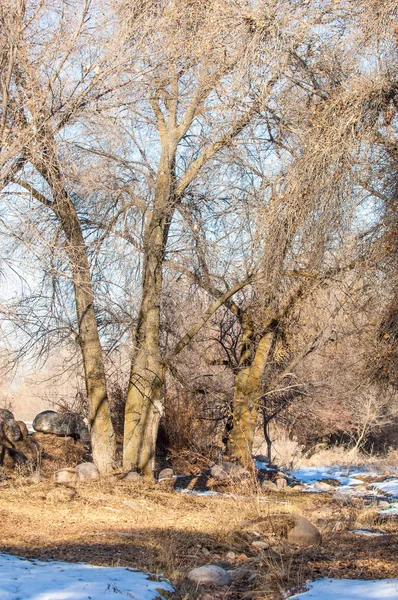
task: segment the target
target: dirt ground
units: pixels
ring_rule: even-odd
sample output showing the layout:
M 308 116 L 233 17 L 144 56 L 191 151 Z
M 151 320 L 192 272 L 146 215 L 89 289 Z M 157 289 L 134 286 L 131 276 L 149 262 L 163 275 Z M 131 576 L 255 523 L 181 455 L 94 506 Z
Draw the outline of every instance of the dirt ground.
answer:
M 234 496 L 199 496 L 182 493 L 171 488 L 167 482 L 160 484 L 121 480 L 116 477 L 72 487 L 57 485 L 49 478 L 43 480 L 21 477 L 0 483 L 1 550 L 21 556 L 72 561 L 86 561 L 97 565 L 124 566 L 145 570 L 169 578 L 176 588 L 175 599 L 280 599 L 287 590 L 297 590 L 308 580 L 326 576 L 370 579 L 398 577 L 398 521 L 377 522 L 377 512 L 373 506 L 365 507 L 361 499 L 351 506 L 342 506 L 325 494 L 309 494 L 298 492 L 272 492 L 265 495 L 248 488 L 229 490 Z M 322 533 L 323 541 L 320 547 L 301 548 L 288 545 L 283 536 L 283 516 L 276 521 L 280 524 L 276 527 L 274 513 L 295 513 L 308 518 Z M 191 567 L 226 560 L 232 567 L 240 569 L 231 587 L 214 590 L 194 586 L 186 580 L 186 573 Z M 382 537 L 364 537 L 348 532 L 359 525 L 385 530 Z M 255 539 L 269 542 L 270 550 L 261 552 L 251 544 Z

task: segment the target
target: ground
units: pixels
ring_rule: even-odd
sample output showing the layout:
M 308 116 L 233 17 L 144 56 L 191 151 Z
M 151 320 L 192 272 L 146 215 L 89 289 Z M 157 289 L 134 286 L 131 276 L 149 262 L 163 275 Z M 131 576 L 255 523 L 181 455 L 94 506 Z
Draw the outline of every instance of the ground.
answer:
M 258 487 L 247 484 L 227 490 L 231 495 L 213 496 L 184 494 L 172 488 L 167 481 L 161 484 L 120 480 L 116 476 L 71 488 L 56 485 L 50 477 L 40 480 L 22 477 L 0 483 L 0 518 L 2 525 L 0 551 L 20 556 L 69 561 L 86 561 L 96 565 L 125 566 L 165 575 L 176 587 L 175 599 L 219 598 L 228 599 L 280 599 L 287 590 L 300 590 L 304 582 L 323 577 L 363 579 L 398 578 L 398 535 L 397 520 L 391 519 L 379 524 L 376 509 L 359 498 L 349 505 L 339 504 L 327 493 L 312 494 L 293 491 L 262 493 Z M 232 586 L 218 591 L 195 586 L 187 581 L 185 576 L 189 568 L 225 560 L 235 568 L 242 567 Z M 291 513 L 305 516 L 320 529 L 323 539 L 322 546 L 304 549 L 288 545 L 283 537 L 284 516 L 275 520 L 275 513 Z M 379 537 L 366 537 L 349 532 L 360 526 L 385 530 Z M 251 544 L 256 540 L 267 540 L 273 552 L 261 552 Z

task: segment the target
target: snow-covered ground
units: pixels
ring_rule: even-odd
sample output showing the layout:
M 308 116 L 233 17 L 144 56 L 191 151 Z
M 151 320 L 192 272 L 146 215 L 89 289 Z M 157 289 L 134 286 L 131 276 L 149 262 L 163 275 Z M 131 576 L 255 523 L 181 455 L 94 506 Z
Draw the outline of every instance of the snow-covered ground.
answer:
M 390 499 L 398 498 L 398 478 L 395 476 L 386 477 L 385 481 L 371 483 L 367 483 L 366 478 L 377 477 L 377 472 L 371 472 L 354 466 L 343 470 L 341 466 L 322 466 L 320 467 L 302 467 L 290 472 L 290 474 L 305 485 L 307 491 L 321 491 L 314 487 L 316 483 L 329 478 L 333 479 L 339 482 L 341 485 L 335 488 L 336 492 L 363 497 L 376 496 L 383 496 Z M 392 466 L 390 471 L 395 473 L 396 469 Z M 358 477 L 366 476 L 364 481 Z M 357 488 L 362 485 L 361 489 Z M 362 486 L 366 487 L 365 491 Z
M 0 554 L 0 600 L 112 600 L 153 600 L 163 597 L 159 594 L 165 590 L 172 591 L 172 587 L 165 581 L 151 581 L 146 573 L 119 567 L 100 567 L 82 563 L 71 563 L 55 561 L 47 562 L 36 560 L 29 560 L 6 554 Z
M 341 580 L 325 578 L 314 582 L 310 584 L 310 590 L 290 597 L 289 600 L 307 600 L 311 599 L 326 600 L 398 600 L 398 579 L 384 580 L 357 580 L 341 579 Z

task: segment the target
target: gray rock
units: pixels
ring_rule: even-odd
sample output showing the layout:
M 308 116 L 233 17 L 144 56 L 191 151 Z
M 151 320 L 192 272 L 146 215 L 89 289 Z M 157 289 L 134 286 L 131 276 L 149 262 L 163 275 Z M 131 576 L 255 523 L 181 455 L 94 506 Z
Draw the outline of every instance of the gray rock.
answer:
M 235 552 L 231 551 L 230 551 L 226 554 L 226 558 L 230 560 L 232 560 L 236 558 L 236 556 Z
M 78 418 L 76 423 L 76 427 L 75 434 L 79 439 L 81 443 L 85 444 L 89 444 L 91 442 L 91 438 L 89 429 L 84 419 L 80 418 Z
M 265 550 L 269 548 L 269 544 L 267 542 L 260 540 L 256 540 L 252 542 L 252 546 L 258 550 Z
M 23 439 L 25 439 L 29 436 L 29 432 L 25 422 L 21 421 L 17 421 L 18 424 L 20 428 L 21 434 Z
M 174 475 L 173 469 L 169 468 L 165 468 L 159 473 L 158 480 L 171 479 L 173 479 Z
M 323 478 L 321 481 L 330 485 L 336 488 L 341 486 L 341 482 L 336 479 L 332 478 Z
M 82 435 L 82 441 L 89 440 L 89 435 L 87 426 L 81 416 L 76 413 L 58 413 L 54 411 L 48 410 L 40 413 L 36 416 L 33 422 L 33 427 L 36 431 L 44 433 L 50 433 L 54 435 L 66 437 L 70 436 L 74 438 L 80 438 Z
M 187 575 L 190 580 L 198 584 L 213 585 L 218 586 L 231 585 L 232 581 L 231 574 L 219 566 L 213 565 L 206 565 L 190 570 Z
M 221 481 L 237 481 L 249 476 L 248 471 L 239 465 L 234 463 L 228 462 L 223 462 L 213 466 L 210 471 L 211 476 L 215 479 Z
M 321 480 L 322 481 L 318 481 L 312 486 L 316 489 L 318 489 L 322 491 L 334 492 L 335 491 L 335 487 Z
M 6 409 L 0 409 L 0 422 L 2 422 L 10 419 L 14 420 L 15 419 L 13 414 L 10 410 Z
M 3 430 L 5 434 L 9 441 L 14 442 L 19 441 L 22 437 L 22 433 L 19 425 L 16 420 L 12 419 L 8 419 L 3 422 Z
M 136 471 L 129 471 L 123 478 L 123 480 L 130 481 L 142 481 L 143 479 L 141 475 Z
M 294 521 L 294 527 L 288 530 L 287 538 L 289 543 L 296 544 L 302 546 L 306 546 L 319 545 L 322 540 L 319 530 L 306 519 L 295 515 L 291 515 Z
M 285 488 L 287 486 L 287 482 L 285 478 L 281 477 L 277 477 L 275 481 L 275 484 L 278 490 Z
M 55 479 L 56 483 L 65 484 L 73 484 L 77 483 L 78 479 L 78 473 L 76 469 L 72 468 L 65 468 L 58 470 L 55 474 Z
M 340 504 L 347 505 L 353 504 L 352 503 L 352 498 L 347 494 L 345 494 L 341 492 L 338 492 L 333 495 L 333 499 Z
M 76 468 L 76 472 L 80 481 L 85 481 L 98 479 L 100 475 L 98 469 L 94 463 L 86 462 L 79 464 Z
M 269 480 L 264 480 L 261 485 L 262 490 L 267 491 L 278 491 L 278 489 L 279 489 L 275 483 Z

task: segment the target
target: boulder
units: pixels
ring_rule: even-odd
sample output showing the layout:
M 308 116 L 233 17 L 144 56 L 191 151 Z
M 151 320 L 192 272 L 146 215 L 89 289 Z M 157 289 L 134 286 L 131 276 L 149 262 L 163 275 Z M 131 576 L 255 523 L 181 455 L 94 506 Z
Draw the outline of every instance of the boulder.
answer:
M 25 422 L 21 421 L 17 421 L 18 424 L 21 431 L 22 438 L 25 439 L 28 437 L 29 433 L 27 426 L 26 426 Z
M 211 476 L 215 479 L 221 481 L 237 481 L 249 476 L 248 471 L 241 466 L 237 464 L 229 462 L 223 462 L 213 466 L 210 471 Z
M 36 416 L 33 422 L 33 427 L 37 432 L 48 433 L 59 436 L 67 437 L 80 438 L 82 435 L 82 442 L 89 438 L 88 429 L 82 417 L 76 413 L 58 413 L 54 411 L 48 410 L 40 413 Z
M 332 478 L 323 478 L 321 481 L 330 485 L 336 488 L 341 486 L 341 482 L 336 479 Z
M 55 479 L 56 483 L 65 484 L 73 484 L 77 483 L 78 479 L 78 473 L 76 469 L 72 468 L 65 468 L 58 470 L 55 474 Z
M 10 442 L 16 442 L 20 440 L 22 436 L 21 430 L 19 425 L 17 421 L 13 419 L 8 419 L 3 421 L 3 431 L 5 435 Z
M 333 492 L 335 491 L 335 487 L 321 480 L 322 481 L 318 481 L 312 486 L 316 489 L 318 489 L 322 491 Z
M 85 421 L 85 420 L 80 417 L 78 417 L 76 425 L 75 435 L 79 438 L 80 442 L 84 444 L 89 444 L 91 441 L 91 437 L 90 432 L 88 426 Z
M 0 409 L 0 422 L 10 419 L 14 420 L 14 416 L 12 412 L 10 410 L 6 409 Z
M 76 468 L 76 472 L 80 481 L 85 481 L 98 479 L 100 475 L 98 469 L 94 463 L 86 462 L 79 464 Z
M 260 550 L 265 550 L 269 548 L 269 544 L 267 542 L 260 540 L 255 540 L 252 543 L 252 545 L 255 549 Z
M 122 477 L 123 480 L 130 481 L 142 481 L 143 479 L 143 477 L 136 471 L 130 471 Z
M 265 491 L 278 491 L 278 489 L 279 489 L 275 483 L 269 480 L 264 480 L 261 485 L 262 490 Z
M 165 468 L 160 472 L 158 477 L 158 481 L 168 479 L 173 479 L 174 475 L 173 469 L 169 468 Z
M 213 585 L 218 586 L 231 585 L 232 581 L 230 573 L 221 567 L 215 565 L 206 565 L 193 569 L 188 572 L 188 579 L 198 584 Z
M 294 522 L 294 526 L 288 530 L 287 539 L 289 543 L 296 544 L 302 546 L 308 546 L 319 545 L 322 540 L 319 530 L 305 518 L 294 515 L 292 515 Z
M 287 482 L 285 478 L 281 477 L 277 477 L 275 480 L 275 484 L 278 490 L 280 490 L 286 487 L 287 486 Z

